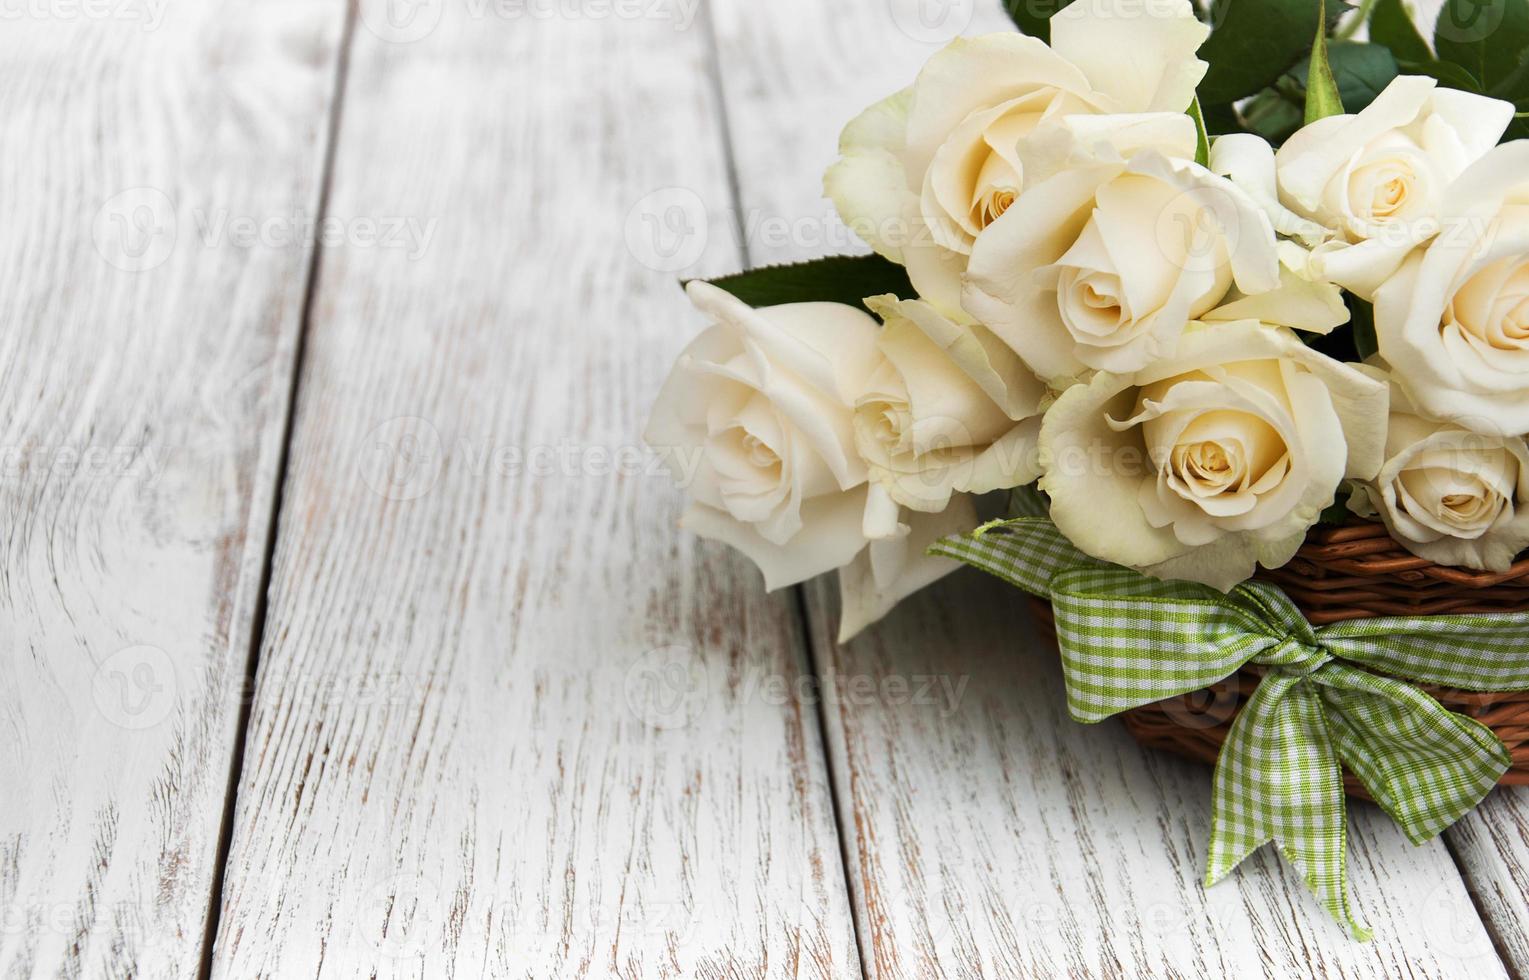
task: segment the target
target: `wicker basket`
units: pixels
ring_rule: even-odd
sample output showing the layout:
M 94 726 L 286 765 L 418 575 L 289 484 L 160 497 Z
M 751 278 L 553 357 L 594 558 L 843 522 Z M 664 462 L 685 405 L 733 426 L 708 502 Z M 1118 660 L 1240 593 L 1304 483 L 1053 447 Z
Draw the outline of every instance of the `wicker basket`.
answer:
M 1529 609 L 1529 558 L 1522 559 L 1505 573 L 1482 573 L 1441 566 L 1408 553 L 1392 540 L 1381 523 L 1355 521 L 1341 526 L 1315 528 L 1293 561 L 1278 570 L 1260 570 L 1258 577 L 1280 586 L 1315 625 L 1380 616 L 1509 612 Z M 1142 744 L 1200 761 L 1214 763 L 1238 710 L 1257 686 L 1262 669 L 1250 666 L 1212 688 L 1140 708 L 1123 715 L 1127 729 Z M 1472 717 L 1493 729 L 1509 750 L 1514 764 L 1499 782 L 1505 785 L 1529 785 L 1529 692 L 1478 693 L 1435 687 L 1422 688 L 1451 710 Z M 1038 622 L 1049 631 L 1055 630 L 1049 603 L 1033 599 Z M 1369 798 L 1359 781 L 1345 773 L 1345 785 L 1350 795 Z

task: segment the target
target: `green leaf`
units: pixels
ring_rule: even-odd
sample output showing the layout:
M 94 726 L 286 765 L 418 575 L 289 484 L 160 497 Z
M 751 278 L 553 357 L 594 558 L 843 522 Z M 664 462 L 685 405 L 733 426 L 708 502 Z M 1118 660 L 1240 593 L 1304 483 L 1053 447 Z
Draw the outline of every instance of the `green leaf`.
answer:
M 1015 25 L 1024 33 L 1050 43 L 1050 18 L 1056 13 L 1070 4 L 1074 0 L 1005 0 L 1004 5 Z
M 1197 133 L 1196 156 L 1196 162 L 1202 166 L 1209 167 L 1210 142 L 1205 120 L 1198 97 L 1196 97 L 1189 106 L 1187 113 L 1195 122 Z
M 1303 126 L 1304 91 L 1301 104 L 1297 104 L 1284 94 L 1271 88 L 1257 95 L 1243 107 L 1242 114 L 1248 128 L 1277 147 Z
M 1200 97 L 1208 104 L 1229 103 L 1256 93 L 1273 83 L 1310 50 L 1313 26 L 1322 7 L 1321 0 L 1214 0 L 1209 18 L 1215 30 L 1198 55 L 1211 66 L 1200 88 Z
M 1338 500 L 1323 510 L 1319 518 L 1319 524 L 1335 526 L 1346 524 L 1353 515 L 1349 511 L 1346 501 Z
M 1321 12 L 1315 36 L 1307 79 L 1307 93 L 1304 116 L 1305 124 L 1309 125 L 1323 118 L 1344 114 L 1344 106 L 1329 60 L 1328 51 L 1325 0 L 1318 5 Z
M 1434 60 L 1432 51 L 1421 35 L 1404 0 L 1379 0 L 1370 23 L 1370 37 L 1372 41 L 1385 45 L 1403 62 L 1430 62 Z
M 1440 60 L 1458 66 L 1479 83 L 1479 92 L 1512 102 L 1521 110 L 1529 107 L 1529 0 L 1448 0 L 1441 10 L 1436 26 L 1435 46 Z M 1517 117 L 1508 128 L 1504 140 L 1529 138 L 1529 121 Z
M 1400 67 L 1404 73 L 1427 75 L 1436 79 L 1446 87 L 1484 95 L 1483 85 L 1466 69 L 1453 63 L 1429 60 L 1424 62 L 1403 61 Z
M 1499 85 L 1511 85 L 1529 50 L 1529 0 L 1448 0 L 1440 10 L 1435 30 L 1435 49 L 1440 60 L 1461 66 L 1480 82 L 1489 94 L 1499 95 Z
M 721 278 L 706 280 L 753 307 L 761 307 L 804 302 L 835 302 L 861 307 L 863 298 L 891 293 L 905 299 L 917 298 L 904 268 L 878 255 L 862 256 L 836 256 L 790 265 L 768 266 Z

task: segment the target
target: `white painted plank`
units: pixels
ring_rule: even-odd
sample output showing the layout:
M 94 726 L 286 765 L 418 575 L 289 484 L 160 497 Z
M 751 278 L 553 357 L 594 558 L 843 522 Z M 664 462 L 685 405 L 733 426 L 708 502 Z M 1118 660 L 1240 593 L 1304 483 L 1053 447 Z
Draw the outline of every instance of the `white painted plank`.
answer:
M 1455 854 L 1468 887 L 1472 905 L 1485 919 L 1501 953 L 1517 976 L 1529 975 L 1529 787 L 1499 788 L 1475 811 L 1446 832 L 1446 838 Z M 1451 921 L 1467 917 L 1465 908 L 1454 909 Z
M 190 977 L 200 965 L 274 488 L 310 250 L 283 236 L 316 206 L 344 3 L 288 0 L 252 4 L 197 2 L 8 6 L 0 36 L 0 195 L 6 213 L 0 240 L 0 674 L 0 976 Z M 276 236 L 237 239 L 233 223 L 271 228 Z
M 339 247 L 326 251 L 305 361 L 271 596 L 214 963 L 214 976 L 849 977 L 860 973 L 816 714 L 802 697 L 801 628 L 791 596 L 766 597 L 746 561 L 676 531 L 681 497 L 637 447 L 644 415 L 675 355 L 700 327 L 673 281 L 692 244 L 712 271 L 739 263 L 727 226 L 726 169 L 705 28 L 664 18 L 582 15 L 501 17 L 495 7 L 459 0 L 418 41 L 385 44 L 367 6 L 354 45 L 330 210 L 341 217 L 392 216 L 436 223 L 434 238 L 417 252 Z M 664 188 L 714 215 L 721 234 L 649 242 L 685 227 L 648 195 Z M 661 261 L 666 244 L 679 244 L 678 264 Z
M 1379 811 L 1360 806 L 1351 827 L 1354 890 L 1380 936 L 1371 945 L 1354 944 L 1332 923 L 1289 868 L 1264 854 L 1231 881 L 1207 893 L 1199 884 L 1209 822 L 1209 771 L 1142 750 L 1116 724 L 1087 729 L 1068 720 L 1054 654 L 1030 629 L 1019 593 L 968 573 L 948 581 L 845 650 L 831 643 L 833 607 L 826 584 L 807 591 L 830 702 L 828 733 L 846 834 L 853 841 L 852 884 L 867 972 L 878 977 L 1062 975 L 1193 975 L 1492 976 L 1503 970 L 1453 863 L 1441 843 L 1414 850 Z M 723 87 L 733 131 L 743 215 L 803 228 L 835 224 L 817 189 L 821 172 L 835 157 L 835 132 L 853 113 L 908 82 L 941 34 L 924 22 L 913 29 L 898 2 L 780 2 L 765 8 L 739 0 L 718 3 Z M 785 243 L 748 240 L 757 260 L 798 259 L 833 250 L 831 232 L 820 242 L 798 234 Z M 1004 28 L 997 6 L 976 4 L 966 31 Z M 925 7 L 956 13 L 946 31 L 963 27 L 962 4 Z

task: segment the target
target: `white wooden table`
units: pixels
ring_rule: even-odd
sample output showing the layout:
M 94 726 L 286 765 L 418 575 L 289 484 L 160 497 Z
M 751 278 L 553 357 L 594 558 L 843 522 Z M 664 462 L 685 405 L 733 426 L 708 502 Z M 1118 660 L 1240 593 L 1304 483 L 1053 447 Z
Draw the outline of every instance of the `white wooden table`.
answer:
M 1207 770 L 1141 750 L 1114 724 L 1086 729 L 1065 718 L 1055 657 L 1035 638 L 1016 593 L 973 574 L 946 581 L 846 649 L 831 643 L 836 602 L 826 586 L 769 596 L 743 559 L 674 531 L 680 501 L 637 437 L 669 362 L 697 327 L 674 278 L 855 248 L 818 191 L 842 121 L 902 83 L 949 36 L 1003 26 L 996 1 L 838 0 L 363 0 L 143 0 L 11 4 L 0 34 L 0 501 L 0 975 L 7 977 L 828 977 L 1205 976 L 1488 977 L 1529 973 L 1529 795 L 1501 793 L 1439 841 L 1413 849 L 1382 814 L 1360 806 L 1352 822 L 1353 886 L 1379 937 L 1367 946 L 1346 941 L 1286 866 L 1265 854 L 1209 893 L 1199 886 L 1210 802 Z

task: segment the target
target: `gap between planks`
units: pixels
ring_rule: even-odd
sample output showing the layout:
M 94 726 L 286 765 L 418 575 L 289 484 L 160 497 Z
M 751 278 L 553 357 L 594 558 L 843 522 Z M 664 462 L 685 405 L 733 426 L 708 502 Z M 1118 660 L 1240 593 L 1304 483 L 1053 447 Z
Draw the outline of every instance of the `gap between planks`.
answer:
M 230 853 L 236 808 L 251 715 L 260 653 L 265 636 L 272 571 L 294 431 L 296 404 L 303 372 L 304 359 L 324 253 L 323 242 L 314 243 L 305 274 L 304 292 L 281 424 L 281 438 L 274 478 L 274 488 L 264 544 L 248 652 L 245 661 L 235 734 L 230 759 L 226 795 L 219 830 L 213 868 L 213 878 L 197 980 L 210 980 L 222 911 L 222 889 Z M 353 2 L 346 0 L 344 18 L 338 42 L 320 174 L 315 226 L 322 227 L 328 213 L 337 145 L 340 137 L 351 49 L 356 25 L 357 10 Z
M 827 737 L 831 722 L 825 698 L 821 694 L 825 685 L 823 660 L 813 642 L 807 584 L 791 586 L 792 606 L 797 625 L 796 640 L 799 668 L 814 679 L 818 695 L 814 713 L 817 750 L 827 761 L 827 783 L 835 833 L 837 837 L 843 888 L 853 903 L 858 901 L 852 811 L 845 807 L 849 797 L 832 759 Z M 712 4 L 704 2 L 697 13 L 705 33 L 709 55 L 707 69 L 719 120 L 719 131 L 726 173 L 728 194 L 735 218 L 732 224 L 744 269 L 752 268 L 756 262 L 749 245 L 733 130 L 722 76 L 721 53 Z M 850 916 L 860 977 L 869 977 L 865 944 L 859 914 Z

